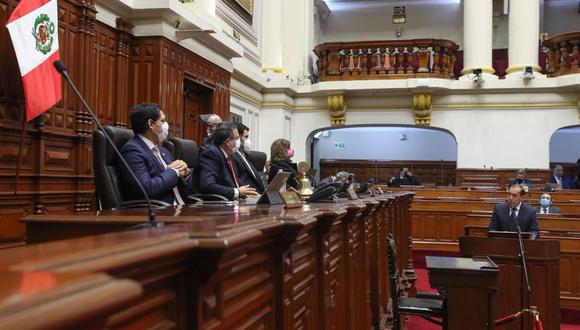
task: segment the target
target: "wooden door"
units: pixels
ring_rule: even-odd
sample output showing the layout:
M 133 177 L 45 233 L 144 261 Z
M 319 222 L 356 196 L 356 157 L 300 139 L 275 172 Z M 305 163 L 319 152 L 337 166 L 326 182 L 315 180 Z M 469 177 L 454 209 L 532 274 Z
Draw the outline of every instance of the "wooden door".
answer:
M 210 107 L 212 93 L 211 89 L 186 79 L 184 85 L 184 118 L 185 118 L 183 138 L 194 140 L 200 146 L 206 134 L 206 127 L 200 117 L 201 114 L 211 113 L 211 105 Z

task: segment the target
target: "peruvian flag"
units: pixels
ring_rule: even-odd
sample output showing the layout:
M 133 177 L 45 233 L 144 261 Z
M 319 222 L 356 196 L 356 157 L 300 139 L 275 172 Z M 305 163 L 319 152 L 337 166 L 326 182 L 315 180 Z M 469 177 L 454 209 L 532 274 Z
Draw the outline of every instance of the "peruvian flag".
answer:
M 13 12 L 6 25 L 9 31 L 14 47 L 22 77 L 26 101 L 26 119 L 30 121 L 50 108 L 61 99 L 61 77 L 53 66 L 53 62 L 59 59 L 58 24 L 58 11 L 57 0 L 21 0 Z

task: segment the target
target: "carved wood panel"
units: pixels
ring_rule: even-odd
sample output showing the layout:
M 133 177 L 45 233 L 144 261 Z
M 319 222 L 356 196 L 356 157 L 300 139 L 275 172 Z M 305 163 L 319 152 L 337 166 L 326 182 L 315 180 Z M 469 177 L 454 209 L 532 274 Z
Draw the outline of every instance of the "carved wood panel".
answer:
M 289 251 L 284 258 L 284 298 L 284 328 L 287 329 L 314 329 L 318 327 L 317 321 L 319 316 L 317 302 L 317 279 L 316 275 L 318 271 L 316 259 L 317 255 L 316 242 L 316 236 L 309 232 L 303 232 L 298 237 L 295 243 L 293 243 Z
M 183 80 L 186 75 L 217 91 L 212 95 L 213 105 L 217 104 L 221 108 L 211 110 L 228 119 L 230 73 L 205 60 L 171 41 L 158 37 L 134 38 L 130 33 L 133 24 L 123 19 L 117 19 L 117 29 L 96 21 L 95 0 L 62 0 L 58 2 L 60 56 L 71 77 L 104 124 L 126 127 L 129 107 L 140 102 L 159 102 L 171 113 L 170 122 L 176 135 L 181 136 L 183 117 Z M 92 167 L 92 142 L 93 120 L 77 99 L 70 87 L 63 81 L 63 99 L 51 109 L 27 125 L 20 164 L 20 175 L 18 185 L 15 180 L 22 126 L 22 119 L 25 113 L 23 89 L 16 59 L 7 29 L 0 29 L 0 135 L 0 185 L 5 193 L 0 195 L 0 213 L 9 215 L 2 217 L 0 239 L 22 239 L 24 235 L 17 214 L 40 213 L 54 211 L 85 211 L 91 209 L 94 193 L 94 181 Z M 0 25 L 4 25 L 19 0 L 0 0 Z M 16 195 L 21 199 L 22 208 L 14 208 L 9 201 Z

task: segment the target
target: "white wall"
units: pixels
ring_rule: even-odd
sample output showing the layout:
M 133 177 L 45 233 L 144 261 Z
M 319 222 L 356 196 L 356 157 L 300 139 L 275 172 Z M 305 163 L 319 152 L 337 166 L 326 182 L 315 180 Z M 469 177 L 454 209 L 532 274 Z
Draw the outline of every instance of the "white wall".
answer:
M 548 32 L 550 36 L 552 36 L 559 33 L 575 31 L 580 31 L 580 14 L 577 9 L 579 5 L 577 0 L 544 0 L 544 23 L 543 32 Z
M 368 160 L 372 159 L 387 160 L 438 160 L 455 161 L 457 156 L 457 147 L 454 138 L 448 133 L 438 130 L 408 127 L 354 127 L 333 129 L 324 134 L 319 134 L 316 152 L 321 159 L 351 159 Z
M 580 127 L 575 127 L 573 128 L 561 129 L 554 133 L 550 141 L 550 162 L 575 163 L 580 157 Z
M 552 133 L 559 128 L 578 121 L 578 109 L 516 109 L 512 110 L 504 109 L 499 110 L 490 109 L 488 110 L 458 110 L 438 111 L 432 117 L 432 126 L 445 128 L 451 131 L 456 137 L 458 145 L 457 168 L 480 168 L 484 166 L 498 168 L 549 168 L 549 143 Z
M 367 40 L 381 40 L 396 39 L 395 27 L 392 23 L 393 7 L 397 5 L 406 5 L 407 23 L 403 25 L 402 39 L 427 38 L 438 38 L 451 40 L 461 45 L 463 35 L 462 24 L 463 16 L 462 7 L 459 1 L 455 2 L 435 4 L 428 3 L 419 5 L 411 3 L 407 4 L 403 0 L 387 6 L 383 5 L 376 8 L 349 10 L 332 11 L 322 26 L 323 31 L 322 38 L 323 42 Z

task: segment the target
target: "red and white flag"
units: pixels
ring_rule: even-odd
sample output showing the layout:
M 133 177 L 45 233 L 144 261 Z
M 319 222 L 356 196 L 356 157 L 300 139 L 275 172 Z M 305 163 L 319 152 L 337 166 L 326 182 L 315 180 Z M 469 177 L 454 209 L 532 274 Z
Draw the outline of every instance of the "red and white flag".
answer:
M 26 101 L 26 119 L 30 121 L 50 108 L 61 99 L 61 77 L 53 66 L 53 62 L 59 59 L 58 22 L 58 9 L 57 0 L 21 0 L 13 12 L 6 25 L 10 34 L 18 61 L 23 83 Z

